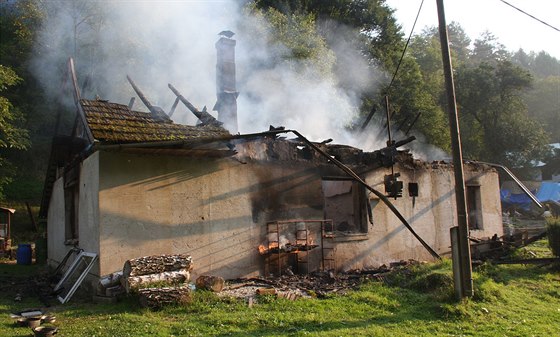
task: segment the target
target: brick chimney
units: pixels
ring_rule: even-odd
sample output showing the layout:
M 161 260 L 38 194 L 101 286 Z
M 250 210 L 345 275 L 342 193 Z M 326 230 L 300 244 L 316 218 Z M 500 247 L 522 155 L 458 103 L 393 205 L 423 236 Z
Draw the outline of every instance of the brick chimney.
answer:
M 233 134 L 238 133 L 237 114 L 237 101 L 238 93 L 236 89 L 235 49 L 236 41 L 232 39 L 233 33 L 229 31 L 225 31 L 218 34 L 222 37 L 216 42 L 217 56 L 216 71 L 217 101 L 213 109 L 218 112 L 218 120 L 223 123 L 224 127 Z

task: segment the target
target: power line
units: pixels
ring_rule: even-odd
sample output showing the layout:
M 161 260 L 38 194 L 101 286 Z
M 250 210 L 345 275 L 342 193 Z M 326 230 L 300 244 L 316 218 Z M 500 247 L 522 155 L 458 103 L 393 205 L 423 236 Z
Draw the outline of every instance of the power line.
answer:
M 398 72 L 408 46 L 412 36 L 416 24 L 422 8 L 424 1 L 425 0 L 422 0 L 422 1 L 419 7 L 415 20 L 404 48 L 399 61 L 397 65 L 397 67 L 394 73 L 391 81 L 388 87 L 387 92 L 388 94 L 389 92 Z
M 528 16 L 532 18 L 537 21 L 538 21 L 547 26 L 559 32 L 560 32 L 560 29 L 557 28 L 553 26 L 542 20 L 541 20 L 534 16 L 530 14 L 511 4 L 506 1 L 502 0 L 499 0 L 503 3 L 511 7 Z

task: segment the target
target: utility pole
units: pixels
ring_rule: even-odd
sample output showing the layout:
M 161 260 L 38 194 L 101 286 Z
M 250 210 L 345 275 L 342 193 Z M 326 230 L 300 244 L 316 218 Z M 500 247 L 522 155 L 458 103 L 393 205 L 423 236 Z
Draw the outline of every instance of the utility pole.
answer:
M 473 296 L 472 269 L 469 240 L 469 231 L 465 191 L 462 154 L 459 126 L 456 103 L 456 99 L 447 30 L 443 0 L 436 0 L 437 4 L 439 24 L 439 30 L 443 64 L 447 98 L 453 161 L 455 181 L 455 191 L 458 221 L 457 238 L 457 247 L 452 247 L 458 254 L 458 259 L 454 258 L 454 265 L 453 269 L 455 276 L 455 281 L 459 280 L 461 284 L 455 284 L 456 293 L 462 298 Z M 458 262 L 459 266 L 455 266 L 455 262 Z

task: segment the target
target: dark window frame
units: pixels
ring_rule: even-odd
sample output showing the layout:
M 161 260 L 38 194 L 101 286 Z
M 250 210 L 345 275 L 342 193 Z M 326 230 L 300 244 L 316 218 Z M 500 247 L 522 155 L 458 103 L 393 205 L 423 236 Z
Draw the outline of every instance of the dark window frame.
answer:
M 322 177 L 324 206 L 325 219 L 333 220 L 335 232 L 351 234 L 366 234 L 368 233 L 372 215 L 370 202 L 368 198 L 366 188 L 361 184 L 353 179 L 345 177 Z M 341 181 L 351 183 L 350 192 L 348 192 L 348 198 L 352 198 L 351 204 L 352 224 L 345 224 L 334 217 L 330 216 L 328 208 L 328 197 L 324 193 L 325 183 L 336 181 Z
M 467 211 L 469 227 L 470 230 L 483 230 L 484 226 L 482 214 L 481 186 L 477 184 L 466 184 L 466 193 Z
M 64 197 L 65 219 L 65 244 L 74 245 L 78 244 L 79 236 L 79 173 L 80 171 L 78 166 L 69 169 L 64 175 Z

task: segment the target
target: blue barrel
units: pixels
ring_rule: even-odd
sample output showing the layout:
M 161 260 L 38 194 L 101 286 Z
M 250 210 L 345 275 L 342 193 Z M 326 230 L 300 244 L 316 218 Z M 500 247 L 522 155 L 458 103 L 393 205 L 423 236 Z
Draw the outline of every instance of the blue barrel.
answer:
M 32 262 L 32 251 L 31 244 L 20 244 L 18 245 L 17 254 L 17 264 L 22 265 L 30 265 Z

